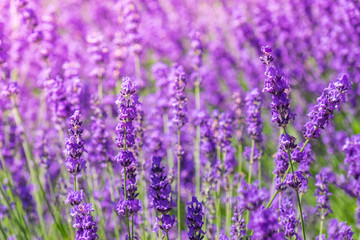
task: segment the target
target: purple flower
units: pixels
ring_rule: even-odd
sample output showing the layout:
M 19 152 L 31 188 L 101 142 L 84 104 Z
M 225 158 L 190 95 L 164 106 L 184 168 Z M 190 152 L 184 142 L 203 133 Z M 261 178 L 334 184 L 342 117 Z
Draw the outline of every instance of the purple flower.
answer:
M 85 193 L 84 195 L 83 190 L 77 191 L 70 190 L 65 201 L 65 203 L 68 203 L 72 205 L 73 206 L 79 205 L 84 199 L 85 197 Z
M 132 200 L 120 200 L 117 204 L 115 209 L 118 214 L 126 217 L 133 216 L 139 212 L 141 208 L 141 203 L 139 199 L 134 199 Z
M 299 222 L 297 219 L 297 212 L 294 210 L 292 201 L 288 198 L 284 198 L 281 203 L 279 210 L 280 220 L 280 225 L 283 226 L 285 236 L 291 239 L 295 236 L 295 239 L 299 239 L 298 238 L 296 231 Z
M 117 162 L 121 164 L 124 169 L 125 178 L 127 179 L 126 186 L 123 186 L 123 195 L 124 199 L 120 199 L 116 206 L 116 210 L 118 214 L 126 217 L 133 216 L 141 210 L 141 201 L 137 198 L 138 196 L 136 178 L 136 160 L 133 154 L 133 150 L 135 143 L 135 134 L 133 125 L 133 121 L 137 118 L 137 108 L 139 104 L 138 97 L 136 93 L 136 88 L 130 78 L 123 78 L 122 88 L 116 102 L 119 106 L 118 115 L 119 122 L 116 127 L 117 136 L 116 143 L 120 150 L 118 154 L 115 158 Z
M 230 234 L 231 240 L 235 240 L 244 239 L 247 234 L 246 233 L 246 223 L 244 218 L 243 220 L 243 211 L 236 207 L 235 206 L 234 214 L 232 218 L 233 223 L 231 227 L 231 231 Z
M 246 160 L 249 161 L 250 161 L 251 155 L 251 147 L 246 146 L 244 149 L 243 155 Z M 254 146 L 253 160 L 254 162 L 259 160 L 262 156 L 262 152 L 258 152 L 260 151 L 255 147 Z
M 202 43 L 200 39 L 200 32 L 196 31 L 193 31 L 191 34 L 191 41 L 190 46 L 191 46 L 190 50 L 190 54 L 192 62 L 192 65 L 195 70 L 197 70 L 201 67 L 202 63 L 202 59 L 203 49 Z
M 321 169 L 319 173 L 320 174 L 317 174 L 315 178 L 316 180 L 315 185 L 316 189 L 315 191 L 315 195 L 317 198 L 317 205 L 316 207 L 317 213 L 320 217 L 323 220 L 328 214 L 332 212 L 330 208 L 329 200 L 329 196 L 331 196 L 331 193 L 329 192 L 328 185 L 328 178 L 326 169 Z
M 260 208 L 253 212 L 251 215 L 250 221 L 248 225 L 248 228 L 252 230 L 253 232 L 251 239 L 257 240 L 272 239 L 276 239 L 280 240 L 285 238 L 283 235 L 278 233 L 279 224 L 278 223 L 278 217 L 276 213 L 273 209 L 269 208 L 265 209 L 264 207 L 260 207 Z
M 150 191 L 152 201 L 152 205 L 156 210 L 162 214 L 168 214 L 174 204 L 171 198 L 171 186 L 168 181 L 166 175 L 164 171 L 164 167 L 161 166 L 161 158 L 154 156 L 152 160 L 152 165 L 150 175 L 151 182 Z
M 140 15 L 133 1 L 129 0 L 125 0 L 120 2 L 121 7 L 120 12 L 119 23 L 122 27 L 123 34 L 124 40 L 125 45 L 129 47 L 131 53 L 138 54 L 140 54 L 142 50 L 142 47 L 140 43 L 141 39 L 141 37 L 138 31 L 139 26 L 140 22 Z
M 223 234 L 222 233 L 219 237 L 219 240 L 230 240 L 229 237 Z
M 260 48 L 264 55 L 260 59 L 266 66 L 264 87 L 263 92 L 269 92 L 272 96 L 272 101 L 270 105 L 272 117 L 272 122 L 277 122 L 279 126 L 286 127 L 291 119 L 295 120 L 295 114 L 290 111 L 290 101 L 286 92 L 285 92 L 289 87 L 286 80 L 283 75 L 283 74 L 279 68 L 273 64 L 274 57 L 271 55 L 272 49 L 268 46 Z
M 295 149 L 297 145 L 295 144 L 296 138 L 285 133 L 286 134 L 282 134 L 279 141 L 280 145 L 279 148 L 285 152 L 290 152 L 290 153 Z
M 156 103 L 158 108 L 160 108 L 163 113 L 166 113 L 167 109 L 171 107 L 171 103 L 169 101 L 172 95 L 171 84 L 169 80 L 169 67 L 165 64 L 161 62 L 158 62 L 153 65 L 151 69 L 153 77 L 154 77 L 156 86 L 157 87 L 156 98 Z
M 338 222 L 338 220 L 336 219 L 332 219 L 329 221 L 328 236 L 328 240 L 353 240 L 353 236 L 354 234 L 351 226 L 348 226 L 346 222 Z
M 345 151 L 346 155 L 345 160 L 344 158 L 344 163 L 348 165 L 348 176 L 354 176 L 355 179 L 359 179 L 360 173 L 360 164 L 358 160 L 360 156 L 360 134 L 356 135 L 354 135 L 349 138 L 347 138 L 345 143 L 343 147 L 343 151 Z
M 263 126 L 262 124 L 261 115 L 261 111 L 262 101 L 259 90 L 254 88 L 251 92 L 246 95 L 245 102 L 246 115 L 247 131 L 250 136 L 257 142 L 258 142 L 262 141 L 262 137 L 261 134 Z
M 351 86 L 351 82 L 349 82 L 346 75 L 344 75 L 340 78 L 336 79 L 336 81 L 329 84 L 328 88 L 325 88 L 321 95 L 317 100 L 317 105 L 306 115 L 309 117 L 309 121 L 305 124 L 303 134 L 305 139 L 316 138 L 320 138 L 320 130 L 325 128 L 329 123 L 330 120 L 334 118 L 334 113 L 333 113 L 335 109 L 339 111 L 340 109 L 339 107 L 341 102 L 345 102 L 345 95 L 347 91 Z
M 279 191 L 285 191 L 287 186 L 284 181 L 282 184 L 282 179 L 285 173 L 289 166 L 289 163 L 288 154 L 279 148 L 276 154 L 274 159 L 275 165 L 276 166 L 274 171 L 272 173 L 276 175 L 275 180 L 276 189 Z
M 82 203 L 84 204 L 75 205 L 70 211 L 70 215 L 71 217 L 75 217 L 75 222 L 73 225 L 73 227 L 78 229 L 76 233 L 76 240 L 80 240 L 85 239 L 94 240 L 98 239 L 97 231 L 97 227 L 92 215 L 91 214 L 94 210 L 92 204 L 88 203 Z
M 168 214 L 163 214 L 165 215 L 161 215 L 161 217 L 157 217 L 156 219 L 156 223 L 153 230 L 155 232 L 157 232 L 159 227 L 163 232 L 168 233 L 173 227 L 176 222 L 175 217 Z
M 188 119 L 187 114 L 187 101 L 185 89 L 186 83 L 187 81 L 185 73 L 183 67 L 179 65 L 175 65 L 177 66 L 173 67 L 172 71 L 170 75 L 170 79 L 174 82 L 174 91 L 173 102 L 172 102 L 174 118 L 173 121 L 176 125 L 179 130 L 183 125 L 187 124 Z
M 229 114 L 223 113 L 220 115 L 219 122 L 219 129 L 217 137 L 218 144 L 220 147 L 222 151 L 229 151 L 231 146 L 232 128 L 232 120 Z
M 189 228 L 188 236 L 190 240 L 199 240 L 203 239 L 203 235 L 206 234 L 202 231 L 202 227 L 204 223 L 203 218 L 204 214 L 203 210 L 202 203 L 199 202 L 196 197 L 192 197 L 192 201 L 188 203 L 187 204 L 187 220 L 186 222 Z
M 76 110 L 70 118 L 69 129 L 70 137 L 65 140 L 65 150 L 64 152 L 66 156 L 66 160 L 65 164 L 68 172 L 75 175 L 81 172 L 81 170 L 86 168 L 86 161 L 82 157 L 84 150 L 84 142 L 81 135 L 83 131 L 82 125 L 82 121 L 80 119 L 81 115 L 79 110 Z
M 52 120 L 57 124 L 61 124 L 62 121 L 70 115 L 71 110 L 71 106 L 67 98 L 66 89 L 65 90 L 63 79 L 62 79 L 58 77 L 54 79 L 49 79 L 45 81 L 45 88 L 47 95 L 47 101 L 49 105 L 52 112 Z
M 292 188 L 296 191 L 300 190 L 299 189 L 302 185 L 305 180 L 305 179 L 300 171 L 295 171 L 294 174 L 290 173 L 286 176 L 286 178 L 284 182 L 286 184 Z
M 203 120 L 202 118 L 200 124 L 201 142 L 200 147 L 201 151 L 206 157 L 206 159 L 210 159 L 214 157 L 216 153 L 216 140 L 214 136 L 213 122 L 211 118 L 207 117 L 203 117 Z
M 268 195 L 267 191 L 263 188 L 259 189 L 257 180 L 252 184 L 247 184 L 243 179 L 240 187 L 238 191 L 239 196 L 238 197 L 238 205 L 239 209 L 246 210 L 255 210 L 259 208 L 267 198 L 269 196 Z

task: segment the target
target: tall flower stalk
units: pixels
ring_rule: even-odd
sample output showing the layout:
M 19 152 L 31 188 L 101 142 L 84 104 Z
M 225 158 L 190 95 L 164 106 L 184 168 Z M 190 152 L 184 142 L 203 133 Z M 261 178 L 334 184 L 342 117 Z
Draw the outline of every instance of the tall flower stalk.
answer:
M 135 144 L 134 128 L 133 123 L 137 115 L 137 106 L 141 103 L 139 103 L 135 85 L 129 77 L 123 78 L 122 87 L 116 103 L 119 105 L 118 116 L 119 121 L 116 127 L 117 134 L 116 143 L 120 150 L 115 160 L 122 165 L 124 171 L 123 174 L 123 199 L 120 200 L 116 206 L 116 210 L 118 214 L 125 217 L 127 227 L 128 237 L 131 240 L 135 238 L 133 227 L 134 223 L 133 219 L 134 215 L 138 213 L 141 208 L 141 203 L 139 199 L 137 199 L 138 193 L 137 194 L 136 175 L 136 161 L 132 151 Z
M 261 132 L 263 127 L 261 117 L 261 111 L 262 101 L 259 90 L 258 89 L 254 89 L 249 93 L 248 93 L 245 99 L 246 114 L 247 130 L 247 131 L 251 138 L 251 148 L 249 165 L 248 176 L 248 183 L 250 184 L 251 182 L 253 162 L 254 158 L 254 154 L 255 148 L 257 143 L 261 142 L 262 140 Z M 261 179 L 258 180 L 261 182 Z
M 190 54 L 193 68 L 195 72 L 194 90 L 195 94 L 195 105 L 197 114 L 199 114 L 201 106 L 200 101 L 200 92 L 201 78 L 199 70 L 202 64 L 202 60 L 203 48 L 202 43 L 200 39 L 200 32 L 194 31 L 191 35 L 191 45 Z M 195 150 L 194 154 L 195 162 L 195 177 L 196 191 L 196 195 L 200 200 L 200 188 L 201 184 L 200 179 L 201 181 L 200 174 L 200 140 L 201 134 L 200 129 L 200 125 L 196 124 Z
M 181 193 L 180 189 L 181 185 L 181 161 L 184 154 L 181 144 L 181 130 L 188 120 L 186 110 L 187 112 L 187 101 L 185 89 L 186 83 L 187 81 L 185 73 L 182 66 L 178 65 L 172 69 L 171 80 L 174 81 L 174 95 L 172 104 L 173 106 L 173 113 L 174 117 L 173 121 L 177 128 L 177 184 L 177 209 L 178 231 L 178 239 L 181 239 Z

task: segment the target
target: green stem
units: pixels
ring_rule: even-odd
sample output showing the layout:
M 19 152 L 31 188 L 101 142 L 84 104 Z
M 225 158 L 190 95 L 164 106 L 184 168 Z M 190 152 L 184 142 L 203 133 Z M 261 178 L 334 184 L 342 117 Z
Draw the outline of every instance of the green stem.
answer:
M 305 228 L 304 223 L 302 209 L 300 197 L 298 191 L 296 190 L 297 199 L 298 203 L 299 211 L 300 209 L 301 226 L 302 229 L 303 239 L 306 240 Z M 290 150 L 288 150 L 288 156 L 291 168 L 292 174 L 294 174 L 294 169 L 292 161 L 291 156 Z M 302 149 L 304 149 L 303 147 Z M 286 131 L 285 132 L 286 134 Z
M 0 230 L 4 237 L 4 239 L 8 239 L 7 235 L 0 221 Z
M 109 161 L 107 165 L 107 169 L 109 177 L 110 185 L 110 193 L 111 201 L 114 202 L 115 200 L 114 194 L 115 190 L 113 180 L 114 173 L 113 172 L 113 168 L 111 162 Z M 116 222 L 116 215 L 112 214 L 112 217 L 115 224 L 114 228 L 115 239 L 119 239 L 119 233 L 118 224 Z
M 166 232 L 166 239 L 169 240 L 168 232 Z
M 250 162 L 249 168 L 248 179 L 248 184 L 252 183 L 251 182 L 252 168 L 253 163 L 254 151 L 255 145 L 255 141 L 256 140 L 252 139 L 251 144 Z
M 41 192 L 42 197 L 45 202 L 52 217 L 58 229 L 61 233 L 63 237 L 68 236 L 64 228 L 58 221 L 47 198 L 45 191 L 40 180 L 40 175 L 38 166 L 33 157 L 33 154 L 29 143 L 24 125 L 14 97 L 12 97 L 11 100 L 13 104 L 13 108 L 12 109 L 16 125 L 22 127 L 23 131 L 24 140 L 22 142 L 22 146 L 26 157 L 27 165 L 29 169 L 31 178 L 33 183 L 36 182 L 40 189 L 40 194 Z M 35 194 L 35 199 L 38 215 L 39 213 L 39 220 L 41 224 L 43 233 L 45 233 L 45 227 L 42 214 L 42 205 L 40 199 L 41 199 L 39 194 Z
M 132 215 L 131 220 L 131 240 L 134 240 L 134 218 Z
M 259 190 L 261 187 L 261 162 L 259 158 L 258 161 L 258 172 L 259 186 Z
M 177 163 L 177 191 L 178 195 L 177 200 L 177 211 L 178 229 L 178 239 L 181 239 L 181 207 L 180 190 L 180 183 L 181 177 L 180 179 L 181 169 L 181 163 L 180 165 L 181 157 L 179 152 L 177 155 L 178 156 Z M 181 145 L 180 138 L 181 136 L 180 129 L 178 129 L 178 147 L 179 149 Z M 180 151 L 180 149 L 177 150 Z
M 239 176 L 242 176 L 242 163 L 243 159 L 242 154 L 242 143 L 239 143 L 238 148 L 238 168 Z
M 321 216 L 320 227 L 319 239 L 322 240 L 323 225 L 323 221 L 324 222 L 322 217 Z
M 298 191 L 296 191 L 298 203 L 299 208 L 300 212 L 301 224 L 302 229 L 303 239 L 306 240 L 305 228 L 303 216 L 302 211 L 301 201 L 299 195 Z
M 217 231 L 217 239 L 218 239 L 220 235 L 221 223 L 222 214 L 221 211 L 221 198 L 220 200 L 221 192 L 221 183 L 218 183 L 218 186 L 216 198 L 216 215 Z M 221 153 L 219 145 L 217 148 L 217 155 L 219 160 L 219 157 L 221 161 L 220 168 L 220 179 L 222 179 L 223 175 L 223 171 L 224 153 L 222 156 Z M 226 156 L 226 153 L 225 154 Z
M 168 165 L 169 169 L 173 169 L 174 167 L 174 160 L 172 148 L 171 146 L 167 146 L 167 155 Z M 165 136 L 167 136 L 169 135 L 169 131 L 168 116 L 166 112 L 163 113 L 163 118 L 164 132 Z M 167 145 L 169 145 L 168 143 Z
M 5 202 L 9 211 L 10 215 L 15 221 L 21 230 L 20 232 L 22 232 L 26 240 L 31 238 L 27 236 L 28 233 L 31 237 L 31 235 L 27 228 L 24 228 L 21 223 L 17 216 L 13 213 L 13 210 L 8 198 L 6 194 L 4 189 L 3 188 L 1 184 L 0 186 L 0 190 L 1 194 L 5 200 Z
M 74 191 L 78 190 L 77 189 L 77 176 L 78 175 L 74 174 Z
M 227 193 L 226 211 L 226 234 L 228 234 L 230 230 L 231 224 L 231 218 L 232 214 L 231 207 L 231 199 L 233 190 L 232 183 L 233 179 L 231 177 L 230 182 L 229 191 Z

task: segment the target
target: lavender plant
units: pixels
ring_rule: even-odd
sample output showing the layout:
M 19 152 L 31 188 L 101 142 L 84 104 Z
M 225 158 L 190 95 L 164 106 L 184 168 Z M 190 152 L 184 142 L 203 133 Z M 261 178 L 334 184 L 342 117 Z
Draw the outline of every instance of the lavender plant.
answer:
M 201 239 L 206 240 L 277 239 L 358 239 L 360 235 L 360 180 L 359 149 L 360 141 L 359 76 L 360 6 L 355 0 L 327 1 L 320 0 L 304 1 L 262 1 L 242 0 L 167 1 L 147 0 L 83 1 L 75 0 L 53 1 L 3 0 L 0 8 L 0 239 L 93 239 L 166 240 Z

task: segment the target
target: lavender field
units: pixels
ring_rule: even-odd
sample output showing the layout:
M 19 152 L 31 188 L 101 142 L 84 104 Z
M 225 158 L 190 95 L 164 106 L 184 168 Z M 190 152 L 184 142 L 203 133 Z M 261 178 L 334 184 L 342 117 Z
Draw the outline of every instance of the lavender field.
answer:
M 360 79 L 360 1 L 354 0 L 4 0 L 0 1 L 0 240 L 53 240 L 66 239 L 87 240 L 104 239 L 129 240 L 307 240 L 345 240 L 360 239 Z

